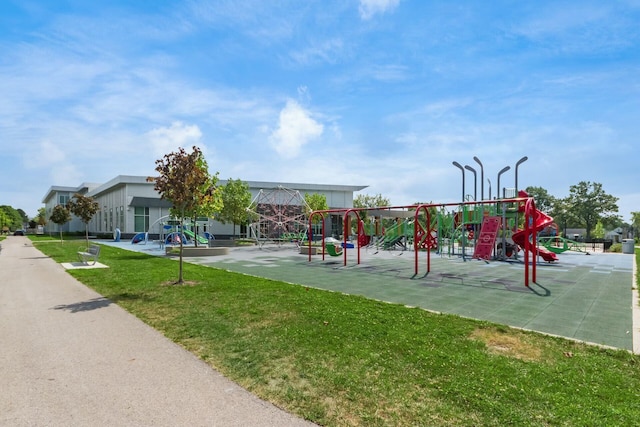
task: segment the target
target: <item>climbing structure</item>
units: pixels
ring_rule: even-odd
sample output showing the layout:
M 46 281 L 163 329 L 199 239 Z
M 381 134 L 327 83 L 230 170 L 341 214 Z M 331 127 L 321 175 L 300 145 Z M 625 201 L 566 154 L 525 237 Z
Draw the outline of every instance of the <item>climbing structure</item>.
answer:
M 475 246 L 473 258 L 488 260 L 490 259 L 494 248 L 497 235 L 500 228 L 501 218 L 494 216 L 488 216 L 483 219 L 481 230 Z
M 307 231 L 307 214 L 309 208 L 303 196 L 296 190 L 292 190 L 281 186 L 270 189 L 261 189 L 248 209 L 254 221 L 250 226 L 251 232 L 261 246 L 266 242 L 272 242 L 280 244 L 292 241 L 298 243 L 306 239 Z

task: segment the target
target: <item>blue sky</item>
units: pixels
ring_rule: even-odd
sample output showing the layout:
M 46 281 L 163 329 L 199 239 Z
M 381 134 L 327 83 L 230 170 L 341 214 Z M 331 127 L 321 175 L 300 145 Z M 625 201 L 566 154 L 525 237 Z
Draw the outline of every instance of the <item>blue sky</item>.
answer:
M 203 148 L 211 171 L 226 179 L 311 183 L 369 185 L 364 194 L 381 194 L 396 204 L 460 201 L 462 173 L 451 162 L 474 167 L 480 182 L 480 167 L 472 158 L 477 155 L 484 167 L 486 197 L 490 180 L 496 195 L 497 174 L 505 165 L 512 168 L 501 176 L 501 186 L 514 187 L 514 164 L 525 155 L 529 159 L 518 167 L 518 187 L 541 186 L 558 198 L 568 196 L 570 186 L 582 181 L 600 182 L 606 192 L 619 198 L 620 215 L 629 223 L 631 211 L 640 211 L 640 1 L 535 1 L 320 0 L 316 1 L 212 0 L 64 1 L 4 0 L 0 8 L 0 202 L 35 215 L 50 185 L 76 186 L 83 182 L 104 182 L 118 175 L 154 175 L 155 160 L 181 146 Z M 467 194 L 473 194 L 473 174 L 466 172 Z

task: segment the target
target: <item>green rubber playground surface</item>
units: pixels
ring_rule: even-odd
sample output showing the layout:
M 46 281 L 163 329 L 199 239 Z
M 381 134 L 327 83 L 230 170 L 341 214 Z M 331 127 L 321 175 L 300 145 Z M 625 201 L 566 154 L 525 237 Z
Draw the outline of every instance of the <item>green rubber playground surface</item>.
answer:
M 463 316 L 629 350 L 633 349 L 632 326 L 632 295 L 633 255 L 605 253 L 590 254 L 567 252 L 559 255 L 559 262 L 553 264 L 541 263 L 537 265 L 537 283 L 524 286 L 524 264 L 520 262 L 490 262 L 435 255 L 431 256 L 431 272 L 425 275 L 427 262 L 421 258 L 420 274 L 414 277 L 414 256 L 413 252 L 361 250 L 361 264 L 357 264 L 356 250 L 349 249 L 347 266 L 343 265 L 343 258 L 314 255 L 311 262 L 293 247 L 233 248 L 228 256 L 192 259 L 187 261 L 218 268 L 333 291 L 365 296 L 369 298 Z
M 488 262 L 455 256 L 431 255 L 431 272 L 426 274 L 426 255 L 421 253 L 418 275 L 414 277 L 414 252 L 361 249 L 361 263 L 357 265 L 357 253 L 355 249 L 347 249 L 347 267 L 342 257 L 314 255 L 311 262 L 292 245 L 231 248 L 228 255 L 197 258 L 185 258 L 186 261 L 221 269 L 380 300 L 473 318 L 628 350 L 633 350 L 633 313 L 632 288 L 634 255 L 614 253 L 584 253 L 568 251 L 558 255 L 559 261 L 552 264 L 542 262 L 537 265 L 537 283 L 531 283 L 528 289 L 524 284 L 524 264 L 520 262 Z M 135 245 L 104 241 L 105 244 L 164 257 L 164 251 L 152 245 Z

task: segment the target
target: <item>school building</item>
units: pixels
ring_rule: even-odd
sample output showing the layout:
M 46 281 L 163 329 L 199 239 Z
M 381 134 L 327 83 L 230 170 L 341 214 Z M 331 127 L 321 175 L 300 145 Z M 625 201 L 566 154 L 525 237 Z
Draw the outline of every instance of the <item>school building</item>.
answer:
M 152 182 L 148 182 L 146 176 L 135 176 L 119 175 L 105 183 L 82 183 L 76 187 L 60 186 L 50 186 L 42 201 L 45 207 L 48 220 L 55 205 L 65 205 L 77 193 L 91 197 L 99 204 L 100 208 L 89 224 L 89 234 L 94 235 L 113 235 L 118 228 L 123 238 L 130 238 L 140 232 L 159 233 L 157 224 L 169 215 L 170 202 L 161 199 Z M 248 186 L 254 200 L 262 194 L 277 189 L 285 189 L 299 193 L 303 198 L 305 194 L 320 194 L 325 195 L 329 208 L 353 208 L 354 193 L 368 187 L 363 185 L 340 185 L 244 181 Z M 86 226 L 79 218 L 73 217 L 71 221 L 61 226 L 54 223 L 49 220 L 45 227 L 45 232 L 84 232 Z M 233 236 L 234 228 L 233 224 L 224 224 L 211 220 L 208 224 L 208 231 L 218 238 L 227 238 Z M 235 234 L 241 236 L 246 235 L 246 227 L 235 226 Z M 219 180 L 218 185 L 225 185 L 227 180 Z M 296 203 L 293 199 L 290 203 Z

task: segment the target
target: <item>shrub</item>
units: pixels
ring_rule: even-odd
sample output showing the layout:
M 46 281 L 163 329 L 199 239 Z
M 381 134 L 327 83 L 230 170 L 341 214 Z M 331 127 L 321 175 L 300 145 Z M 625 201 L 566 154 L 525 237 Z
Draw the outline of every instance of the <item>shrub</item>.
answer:
M 622 252 L 622 244 L 620 243 L 613 243 L 609 249 L 609 252 L 620 253 Z

